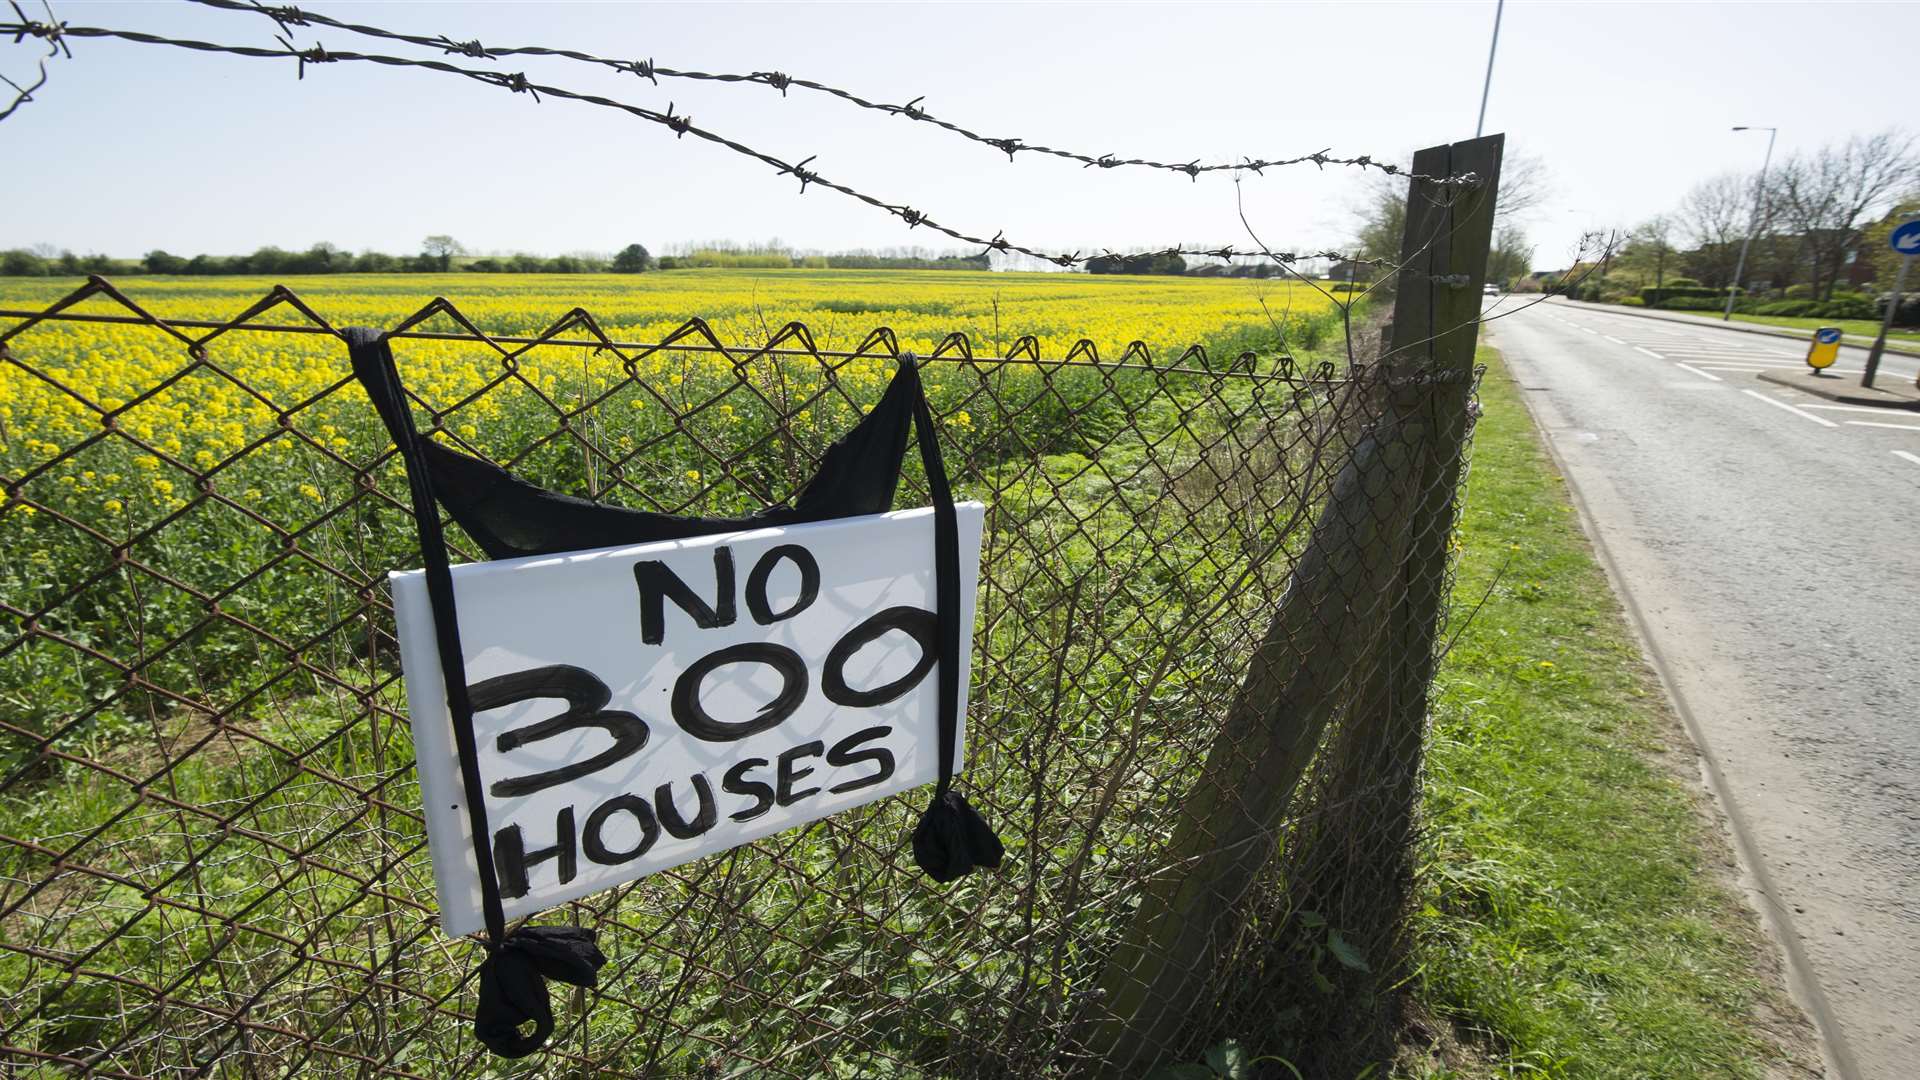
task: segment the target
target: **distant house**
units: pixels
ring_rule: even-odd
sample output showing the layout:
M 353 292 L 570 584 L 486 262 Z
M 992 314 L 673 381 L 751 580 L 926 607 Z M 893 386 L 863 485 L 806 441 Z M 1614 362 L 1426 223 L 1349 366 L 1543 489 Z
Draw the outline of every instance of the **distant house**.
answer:
M 1373 275 L 1373 266 L 1344 260 L 1337 260 L 1331 263 L 1326 276 L 1329 280 L 1363 282 L 1370 281 Z

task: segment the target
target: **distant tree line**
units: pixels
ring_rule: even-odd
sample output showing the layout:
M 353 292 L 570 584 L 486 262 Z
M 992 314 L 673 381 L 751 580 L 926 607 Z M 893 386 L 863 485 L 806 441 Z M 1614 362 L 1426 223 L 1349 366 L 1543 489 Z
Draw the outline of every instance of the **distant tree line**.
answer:
M 586 252 L 547 256 L 526 254 L 473 255 L 450 235 L 425 237 L 418 254 L 398 255 L 369 250 L 356 253 L 322 242 L 300 252 L 267 245 L 244 255 L 180 255 L 157 249 L 135 260 L 46 248 L 0 250 L 0 276 L 258 275 L 281 276 L 357 273 L 634 273 L 708 268 L 987 271 L 995 269 L 990 253 L 962 254 L 919 248 L 806 252 L 771 243 L 743 245 L 721 241 L 677 246 L 677 251 L 657 257 L 641 244 L 630 244 L 613 255 Z M 1176 254 L 1110 254 L 1087 259 L 1083 269 L 1092 274 L 1179 275 L 1202 277 L 1269 278 L 1290 272 L 1272 262 L 1232 263 L 1208 259 L 1191 262 Z
M 1187 265 L 1183 257 L 1176 254 L 1153 253 L 1128 255 L 1112 254 L 1092 257 L 1084 263 L 1086 271 L 1091 274 L 1130 274 L 1135 275 L 1158 274 L 1177 275 L 1186 273 Z
M 802 253 L 775 246 L 742 247 L 724 244 L 703 245 L 657 259 L 641 243 L 630 244 L 615 254 L 577 253 L 546 257 L 527 254 L 474 256 L 449 235 L 427 236 L 416 255 L 395 255 L 377 251 L 349 252 L 333 244 L 321 243 L 299 252 L 268 245 L 246 255 L 179 255 L 157 249 L 136 260 L 44 248 L 0 250 L 0 276 L 163 275 L 307 275 L 349 273 L 438 273 L 454 271 L 481 273 L 625 273 L 698 268 L 992 270 L 988 254 L 960 255 L 912 249 L 883 252 L 860 250 L 835 253 Z
M 1085 271 L 1092 274 L 1153 275 L 1176 275 L 1197 277 L 1270 278 L 1298 272 L 1271 261 L 1237 263 L 1208 259 L 1192 262 L 1177 254 L 1155 253 L 1109 254 L 1089 258 L 1084 264 Z
M 1893 213 L 1920 202 L 1920 148 L 1911 134 L 1890 131 L 1868 136 L 1857 136 L 1776 161 L 1762 182 L 1757 173 L 1723 175 L 1694 186 L 1673 213 L 1643 223 L 1635 232 L 1635 245 L 1654 260 L 1671 250 L 1678 270 L 1707 287 L 1723 289 L 1732 284 L 1742 242 L 1751 230 L 1753 238 L 1741 284 L 1781 292 L 1803 284 L 1812 300 L 1831 300 L 1835 293 L 1871 284 L 1890 285 L 1896 258 L 1884 241 Z
M 1255 278 L 1262 279 L 1285 276 L 1301 272 L 1271 261 L 1239 264 L 1209 262 L 1188 265 L 1184 271 L 1185 276 L 1204 277 Z
M 463 247 L 450 236 L 439 235 L 426 237 L 418 254 L 396 255 L 375 251 L 352 253 L 330 243 L 320 243 L 300 252 L 267 245 L 247 255 L 179 255 L 157 249 L 136 260 L 41 249 L 0 250 L 0 276 L 49 276 L 158 274 L 173 275 L 307 275 L 349 273 L 446 272 L 451 270 L 498 273 L 547 273 L 640 272 L 654 268 L 656 262 L 643 245 L 631 244 L 612 257 L 595 254 L 566 254 L 548 257 L 523 254 L 467 258 Z
M 690 246 L 678 254 L 663 255 L 658 261 L 658 269 L 665 270 L 709 268 L 760 269 L 962 270 L 985 271 L 993 269 L 985 251 L 975 255 L 959 255 L 914 249 L 879 252 L 861 250 L 833 253 L 799 252 L 774 244 L 744 246 L 720 243 Z
M 1670 212 L 1655 215 L 1629 229 L 1612 229 L 1616 241 L 1602 260 L 1535 277 L 1534 287 L 1564 292 L 1579 299 L 1668 309 L 1721 311 L 1733 293 L 1735 311 L 1764 316 L 1878 320 L 1894 305 L 1895 325 L 1920 325 L 1920 292 L 1910 291 L 1896 298 L 1891 291 L 1899 257 L 1888 246 L 1888 233 L 1910 215 L 1920 214 L 1920 141 L 1910 134 L 1892 131 L 1846 139 L 1777 159 L 1763 178 L 1758 172 L 1727 174 L 1696 183 Z

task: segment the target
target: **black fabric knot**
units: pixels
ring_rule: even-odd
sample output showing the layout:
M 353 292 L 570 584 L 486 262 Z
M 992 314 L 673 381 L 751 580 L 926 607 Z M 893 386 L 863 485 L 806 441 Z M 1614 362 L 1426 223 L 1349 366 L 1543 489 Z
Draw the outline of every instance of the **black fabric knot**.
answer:
M 935 881 L 945 883 L 958 879 L 975 868 L 998 868 L 1004 854 L 1004 847 L 984 818 L 956 792 L 950 790 L 936 796 L 921 816 L 912 836 L 912 846 L 916 862 Z
M 597 984 L 597 970 L 607 962 L 589 929 L 561 926 L 536 926 L 514 931 L 481 965 L 474 1027 L 477 1038 L 494 1054 L 508 1058 L 521 1058 L 543 1047 L 555 1027 L 546 979 L 551 978 L 589 989 Z M 520 1027 L 530 1021 L 536 1026 L 531 1034 L 523 1034 Z

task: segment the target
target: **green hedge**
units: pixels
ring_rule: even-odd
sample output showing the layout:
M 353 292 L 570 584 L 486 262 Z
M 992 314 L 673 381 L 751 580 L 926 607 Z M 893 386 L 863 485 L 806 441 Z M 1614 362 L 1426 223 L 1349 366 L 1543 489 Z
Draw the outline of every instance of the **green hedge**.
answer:
M 1741 310 L 1765 316 L 1803 317 L 1837 319 L 1878 319 L 1882 310 L 1873 302 L 1863 297 L 1846 297 L 1823 302 L 1807 299 L 1791 299 L 1765 303 Z
M 1705 299 L 1724 302 L 1725 290 L 1692 285 L 1669 285 L 1662 287 L 1645 287 L 1640 290 L 1640 298 L 1647 307 L 1670 307 L 1675 306 L 1672 301 L 1684 299 Z
M 1713 290 L 1703 290 L 1709 295 L 1672 297 L 1661 300 L 1660 303 L 1647 305 L 1669 310 L 1706 311 L 1723 310 L 1725 301 L 1723 295 L 1713 295 Z

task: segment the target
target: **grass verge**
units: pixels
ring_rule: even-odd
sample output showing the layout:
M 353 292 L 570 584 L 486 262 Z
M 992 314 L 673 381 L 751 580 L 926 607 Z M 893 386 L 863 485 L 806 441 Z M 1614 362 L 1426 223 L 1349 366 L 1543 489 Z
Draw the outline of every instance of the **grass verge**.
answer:
M 1692 780 L 1695 759 L 1579 525 L 1560 476 L 1541 445 L 1517 389 L 1491 349 L 1481 351 L 1488 369 L 1464 521 L 1454 626 L 1464 628 L 1444 663 L 1436 692 L 1426 809 L 1428 826 L 1419 913 L 1417 1001 L 1433 1045 L 1412 1053 L 1402 1072 L 1419 1077 L 1529 1076 L 1594 1078 L 1799 1076 L 1819 1074 L 1810 1028 L 1784 996 L 1774 952 L 1735 893 L 1730 855 Z
M 1879 320 L 1851 319 L 1828 319 L 1807 317 L 1770 316 L 1735 313 L 1732 318 L 1737 321 L 1787 328 L 1812 330 L 1824 327 L 1837 327 L 1847 334 L 1871 339 L 1879 333 L 1880 325 Z M 1920 344 L 1920 331 L 1896 328 L 1889 330 L 1888 339 L 1890 343 Z

